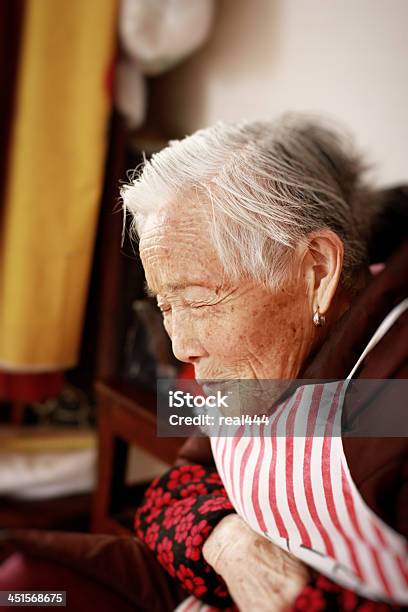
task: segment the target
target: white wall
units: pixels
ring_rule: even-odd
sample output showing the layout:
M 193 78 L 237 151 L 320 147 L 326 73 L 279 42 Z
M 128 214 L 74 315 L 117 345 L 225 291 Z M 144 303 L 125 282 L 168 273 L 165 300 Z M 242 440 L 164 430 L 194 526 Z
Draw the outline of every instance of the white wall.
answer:
M 218 0 L 218 11 L 211 39 L 198 53 L 176 69 L 159 79 L 154 88 L 155 107 L 159 96 L 163 124 L 170 134 L 183 135 L 217 120 L 273 116 L 288 110 L 323 112 L 342 120 L 356 135 L 357 143 L 376 166 L 375 180 L 384 184 L 408 179 L 408 0 Z

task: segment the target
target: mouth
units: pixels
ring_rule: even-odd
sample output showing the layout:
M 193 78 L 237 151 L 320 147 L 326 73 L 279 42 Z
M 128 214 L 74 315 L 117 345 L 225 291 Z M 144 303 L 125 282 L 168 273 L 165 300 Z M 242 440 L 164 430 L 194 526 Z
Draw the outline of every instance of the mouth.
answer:
M 217 380 L 205 378 L 202 378 L 196 381 L 202 386 L 202 387 L 207 394 L 208 390 L 211 394 L 212 393 L 218 389 L 220 389 L 223 384 L 225 385 L 225 381 L 221 380 L 217 381 Z
M 212 382 L 206 382 L 200 381 L 200 385 L 201 385 L 204 391 L 207 395 L 212 395 L 219 387 L 220 386 L 216 383 Z
M 225 393 L 227 389 L 229 384 L 231 384 L 231 381 L 223 380 L 216 381 L 212 380 L 210 383 L 207 378 L 205 382 L 203 381 L 200 383 L 206 395 L 214 395 L 218 392 Z

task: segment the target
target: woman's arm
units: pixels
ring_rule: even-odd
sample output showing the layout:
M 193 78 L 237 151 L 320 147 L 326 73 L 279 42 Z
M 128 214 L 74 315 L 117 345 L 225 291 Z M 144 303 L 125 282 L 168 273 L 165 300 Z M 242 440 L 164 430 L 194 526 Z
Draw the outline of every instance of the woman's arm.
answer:
M 223 580 L 205 560 L 202 554 L 203 545 L 212 531 L 222 520 L 227 515 L 234 512 L 225 490 L 215 469 L 204 465 L 187 463 L 183 458 L 183 464 L 173 468 L 152 483 L 148 489 L 144 499 L 136 514 L 135 526 L 137 535 L 153 552 L 165 570 L 185 588 L 187 592 L 212 605 L 225 608 L 232 603 Z
M 215 471 L 198 464 L 185 464 L 170 470 L 163 476 L 152 483 L 136 516 L 136 531 L 138 536 L 154 553 L 159 562 L 174 579 L 179 581 L 188 593 L 209 604 L 222 608 L 230 607 L 233 600 L 242 612 L 269 610 L 272 601 L 276 611 L 283 610 L 318 612 L 325 610 L 340 611 L 383 612 L 400 609 L 387 604 L 369 601 L 342 587 L 315 572 L 306 570 L 301 563 L 252 530 L 233 510 L 218 475 Z

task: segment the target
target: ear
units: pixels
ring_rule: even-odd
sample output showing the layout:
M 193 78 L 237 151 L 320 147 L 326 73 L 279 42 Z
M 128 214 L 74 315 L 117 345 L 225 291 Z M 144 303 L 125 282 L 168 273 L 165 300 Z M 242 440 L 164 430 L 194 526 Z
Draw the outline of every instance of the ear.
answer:
M 344 247 L 343 243 L 337 234 L 327 229 L 322 229 L 308 235 L 302 259 L 302 269 L 303 275 L 307 282 L 312 309 L 313 313 L 318 309 L 321 314 L 327 313 L 332 302 L 340 281 L 343 265 L 344 251 Z

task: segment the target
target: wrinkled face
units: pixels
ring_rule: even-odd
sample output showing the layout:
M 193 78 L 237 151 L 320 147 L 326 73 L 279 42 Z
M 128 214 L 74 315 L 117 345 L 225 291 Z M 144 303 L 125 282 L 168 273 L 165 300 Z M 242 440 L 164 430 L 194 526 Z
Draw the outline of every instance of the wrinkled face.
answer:
M 180 360 L 194 364 L 196 379 L 271 379 L 296 377 L 301 365 L 311 348 L 314 335 L 311 306 L 308 300 L 305 284 L 294 269 L 288 276 L 287 285 L 281 290 L 270 290 L 247 280 L 236 283 L 229 283 L 214 249 L 208 238 L 207 222 L 198 205 L 188 202 L 182 202 L 154 212 L 147 220 L 140 237 L 140 253 L 149 288 L 157 297 L 158 304 L 163 313 L 164 325 L 171 339 L 175 356 Z

